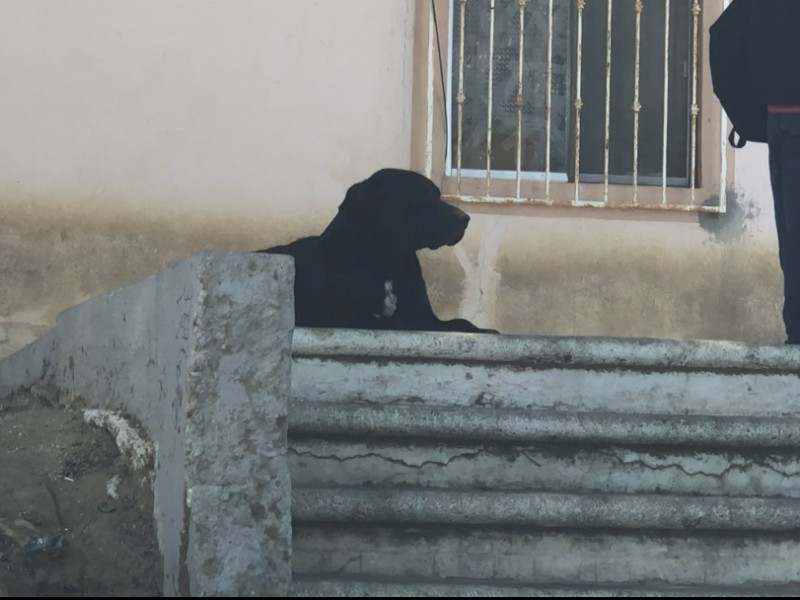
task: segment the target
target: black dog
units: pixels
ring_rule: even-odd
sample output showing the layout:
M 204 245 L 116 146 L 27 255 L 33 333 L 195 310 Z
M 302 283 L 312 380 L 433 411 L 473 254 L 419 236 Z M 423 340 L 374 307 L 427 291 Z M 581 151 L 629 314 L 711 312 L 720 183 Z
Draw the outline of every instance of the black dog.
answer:
M 435 249 L 445 245 L 454 245 L 462 239 L 469 220 L 465 212 L 442 201 L 438 187 L 424 176 L 408 171 L 384 168 L 348 190 L 336 216 L 321 235 L 303 238 L 289 244 L 258 251 L 293 256 L 295 260 L 295 324 L 300 327 L 337 327 L 367 329 L 492 332 L 477 327 L 465 319 L 441 320 L 432 311 L 416 251 L 423 248 Z

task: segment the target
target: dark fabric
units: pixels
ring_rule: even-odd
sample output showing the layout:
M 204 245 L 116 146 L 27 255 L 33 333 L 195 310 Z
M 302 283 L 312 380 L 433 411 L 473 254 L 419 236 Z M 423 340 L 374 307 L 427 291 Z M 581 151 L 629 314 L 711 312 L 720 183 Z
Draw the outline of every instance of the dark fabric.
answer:
M 779 258 L 784 277 L 784 299 L 783 316 L 789 343 L 800 344 L 800 114 L 781 114 L 773 113 L 768 116 L 768 135 L 770 172 L 775 206 L 775 214 L 779 246 Z
M 784 278 L 784 297 L 783 318 L 787 335 L 787 343 L 800 344 L 800 113 L 767 113 L 767 105 L 800 105 L 800 0 L 733 0 L 726 13 L 711 27 L 711 44 L 712 78 L 715 90 L 742 139 L 760 140 L 762 136 L 761 113 L 762 107 L 766 129 L 766 140 L 769 146 L 769 163 L 779 247 L 779 259 Z M 735 114 L 743 125 L 740 130 Z M 744 134 L 747 128 L 755 135 Z M 736 65 L 740 70 L 739 75 L 734 72 Z M 728 111 L 730 105 L 734 114 Z
M 746 0 L 734 0 L 709 29 L 709 60 L 713 89 L 730 120 L 732 125 L 729 141 L 735 149 L 743 147 L 747 141 L 767 142 L 767 104 L 755 98 L 748 66 L 752 60 L 751 33 L 750 29 L 752 5 Z
M 754 98 L 765 104 L 800 104 L 800 0 L 733 0 L 748 3 L 749 43 L 749 51 L 751 58 L 748 65 L 750 82 L 752 80 Z
M 789 105 L 800 104 L 800 6 L 800 0 L 734 0 L 710 28 L 709 57 L 713 88 L 733 126 L 729 140 L 735 148 L 741 148 L 748 141 L 767 142 L 767 105 Z

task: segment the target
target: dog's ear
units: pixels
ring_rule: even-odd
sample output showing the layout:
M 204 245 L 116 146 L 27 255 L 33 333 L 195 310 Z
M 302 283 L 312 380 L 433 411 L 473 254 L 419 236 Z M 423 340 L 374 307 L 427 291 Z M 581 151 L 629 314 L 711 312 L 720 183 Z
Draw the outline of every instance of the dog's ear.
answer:
M 365 182 L 353 184 L 347 191 L 345 197 L 339 206 L 337 214 L 322 234 L 323 245 L 335 248 L 341 245 L 341 240 L 348 240 L 347 245 L 351 244 L 354 238 L 363 236 L 371 215 L 370 214 L 373 209 Z
M 344 199 L 339 207 L 339 212 L 348 214 L 351 217 L 356 218 L 370 211 L 369 195 L 366 181 L 362 181 L 351 186 L 348 190 Z
M 349 188 L 343 201 L 339 207 L 339 216 L 363 234 L 377 233 L 382 234 L 391 224 L 393 218 L 392 211 L 395 205 L 386 202 L 387 189 L 370 180 L 366 180 L 355 184 Z

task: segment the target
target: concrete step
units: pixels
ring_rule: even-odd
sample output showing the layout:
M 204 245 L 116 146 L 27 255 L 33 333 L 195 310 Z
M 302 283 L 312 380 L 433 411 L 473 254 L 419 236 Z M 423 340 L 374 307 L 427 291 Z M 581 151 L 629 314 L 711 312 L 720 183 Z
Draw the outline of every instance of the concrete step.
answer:
M 300 576 L 320 578 L 342 576 L 412 580 L 416 578 L 468 578 L 489 585 L 507 582 L 534 587 L 540 584 L 568 586 L 582 585 L 673 586 L 783 586 L 800 581 L 800 538 L 795 534 L 800 524 L 800 501 L 768 498 L 734 498 L 658 495 L 522 493 L 416 489 L 297 489 L 293 493 L 293 571 Z
M 584 529 L 745 531 L 781 532 L 797 530 L 800 526 L 800 500 L 783 498 L 697 496 L 628 494 L 567 494 L 563 493 L 383 488 L 298 488 L 293 488 L 292 509 L 293 522 L 363 524 L 368 523 L 421 524 L 463 526 L 513 526 Z
M 294 595 L 434 595 L 575 596 L 794 595 L 800 586 L 800 349 L 719 342 L 687 342 L 319 330 L 294 331 L 292 398 L 289 414 L 289 454 L 292 485 Z
M 290 410 L 290 464 L 294 485 L 310 487 L 380 485 L 463 489 L 528 490 L 567 492 L 696 494 L 726 496 L 800 497 L 800 419 L 586 413 L 405 405 L 382 406 L 294 401 Z
M 412 404 L 386 405 L 347 403 L 306 402 L 298 399 L 292 401 L 290 409 L 290 435 L 297 436 L 396 437 L 406 439 L 434 438 L 445 440 L 475 440 L 514 443 L 526 442 L 637 445 L 688 445 L 718 448 L 800 448 L 800 418 L 742 417 L 703 415 L 643 414 L 601 412 L 575 412 L 492 408 L 483 406 L 460 407 Z
M 512 582 L 519 586 L 557 585 L 566 587 L 607 585 L 646 586 L 683 586 L 758 587 L 797 586 L 800 581 L 800 543 L 795 534 L 724 531 L 622 531 L 578 529 L 547 529 L 516 526 L 492 527 L 439 526 L 428 524 L 412 526 L 296 522 L 293 526 L 292 568 L 296 579 L 308 577 L 323 579 L 345 577 L 374 579 L 383 578 L 412 583 L 421 578 L 430 580 L 463 579 L 499 586 Z
M 295 400 L 322 402 L 356 402 L 379 405 L 413 403 L 435 406 L 479 406 L 560 411 L 761 417 L 800 417 L 800 381 L 800 347 L 756 346 L 730 342 L 591 338 L 554 338 L 443 333 L 297 329 L 294 334 L 292 396 Z
M 290 595 L 300 597 L 764 597 L 794 597 L 800 594 L 800 587 L 775 586 L 750 588 L 746 587 L 645 585 L 594 584 L 576 585 L 554 584 L 522 585 L 511 582 L 501 582 L 490 584 L 477 580 L 462 579 L 402 580 L 339 577 L 326 579 L 304 577 L 297 574 L 293 580 Z
M 560 445 L 505 445 L 474 443 L 443 443 L 428 439 L 423 441 L 340 439 L 290 439 L 289 462 L 293 485 L 303 487 L 370 486 L 395 486 L 419 488 L 638 494 L 668 493 L 683 495 L 748 496 L 800 498 L 800 458 L 796 455 L 774 454 L 767 450 L 705 450 L 692 447 L 668 447 Z

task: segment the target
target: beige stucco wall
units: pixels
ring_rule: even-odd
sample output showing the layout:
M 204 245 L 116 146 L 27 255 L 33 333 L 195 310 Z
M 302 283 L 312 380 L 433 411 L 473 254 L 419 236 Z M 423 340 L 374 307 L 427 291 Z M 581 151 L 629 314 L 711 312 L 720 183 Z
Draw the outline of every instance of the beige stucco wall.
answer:
M 348 186 L 384 166 L 408 167 L 411 163 L 414 0 L 117 0 L 3 0 L 0 35 L 0 355 L 9 353 L 49 327 L 60 309 L 138 278 L 202 248 L 253 250 L 319 231 L 334 213 Z M 464 242 L 455 248 L 421 253 L 433 303 L 443 317 L 461 315 L 511 334 L 615 335 L 779 341 L 781 296 L 764 147 L 753 146 L 738 152 L 729 213 L 720 218 L 658 213 L 467 206 L 474 218 Z
M 469 274 L 461 282 L 463 293 L 460 304 L 448 303 L 444 315 L 459 314 L 512 333 L 550 335 L 592 335 L 734 340 L 780 344 L 784 338 L 782 318 L 782 275 L 779 267 L 766 144 L 751 144 L 728 155 L 734 161 L 733 182 L 727 193 L 727 212 L 721 215 L 592 209 L 557 209 L 537 207 L 496 208 L 474 205 L 470 235 L 449 261 L 453 271 Z M 448 294 L 445 286 L 434 285 L 433 294 L 441 302 Z
M 516 333 L 554 335 L 598 335 L 717 339 L 769 342 L 782 341 L 780 274 L 777 261 L 777 249 L 769 228 L 760 229 L 764 224 L 758 199 L 742 191 L 729 197 L 729 211 L 725 216 L 671 215 L 537 209 L 523 215 L 476 214 L 470 239 L 455 254 L 454 264 L 478 275 L 464 279 L 465 298 L 453 310 L 478 321 L 490 321 L 500 330 Z
M 0 9 L 0 339 L 0 355 L 9 352 L 50 326 L 60 309 L 139 277 L 202 248 L 255 249 L 317 231 L 335 212 L 347 186 L 383 166 L 409 165 L 413 3 L 403 0 L 4 0 Z

